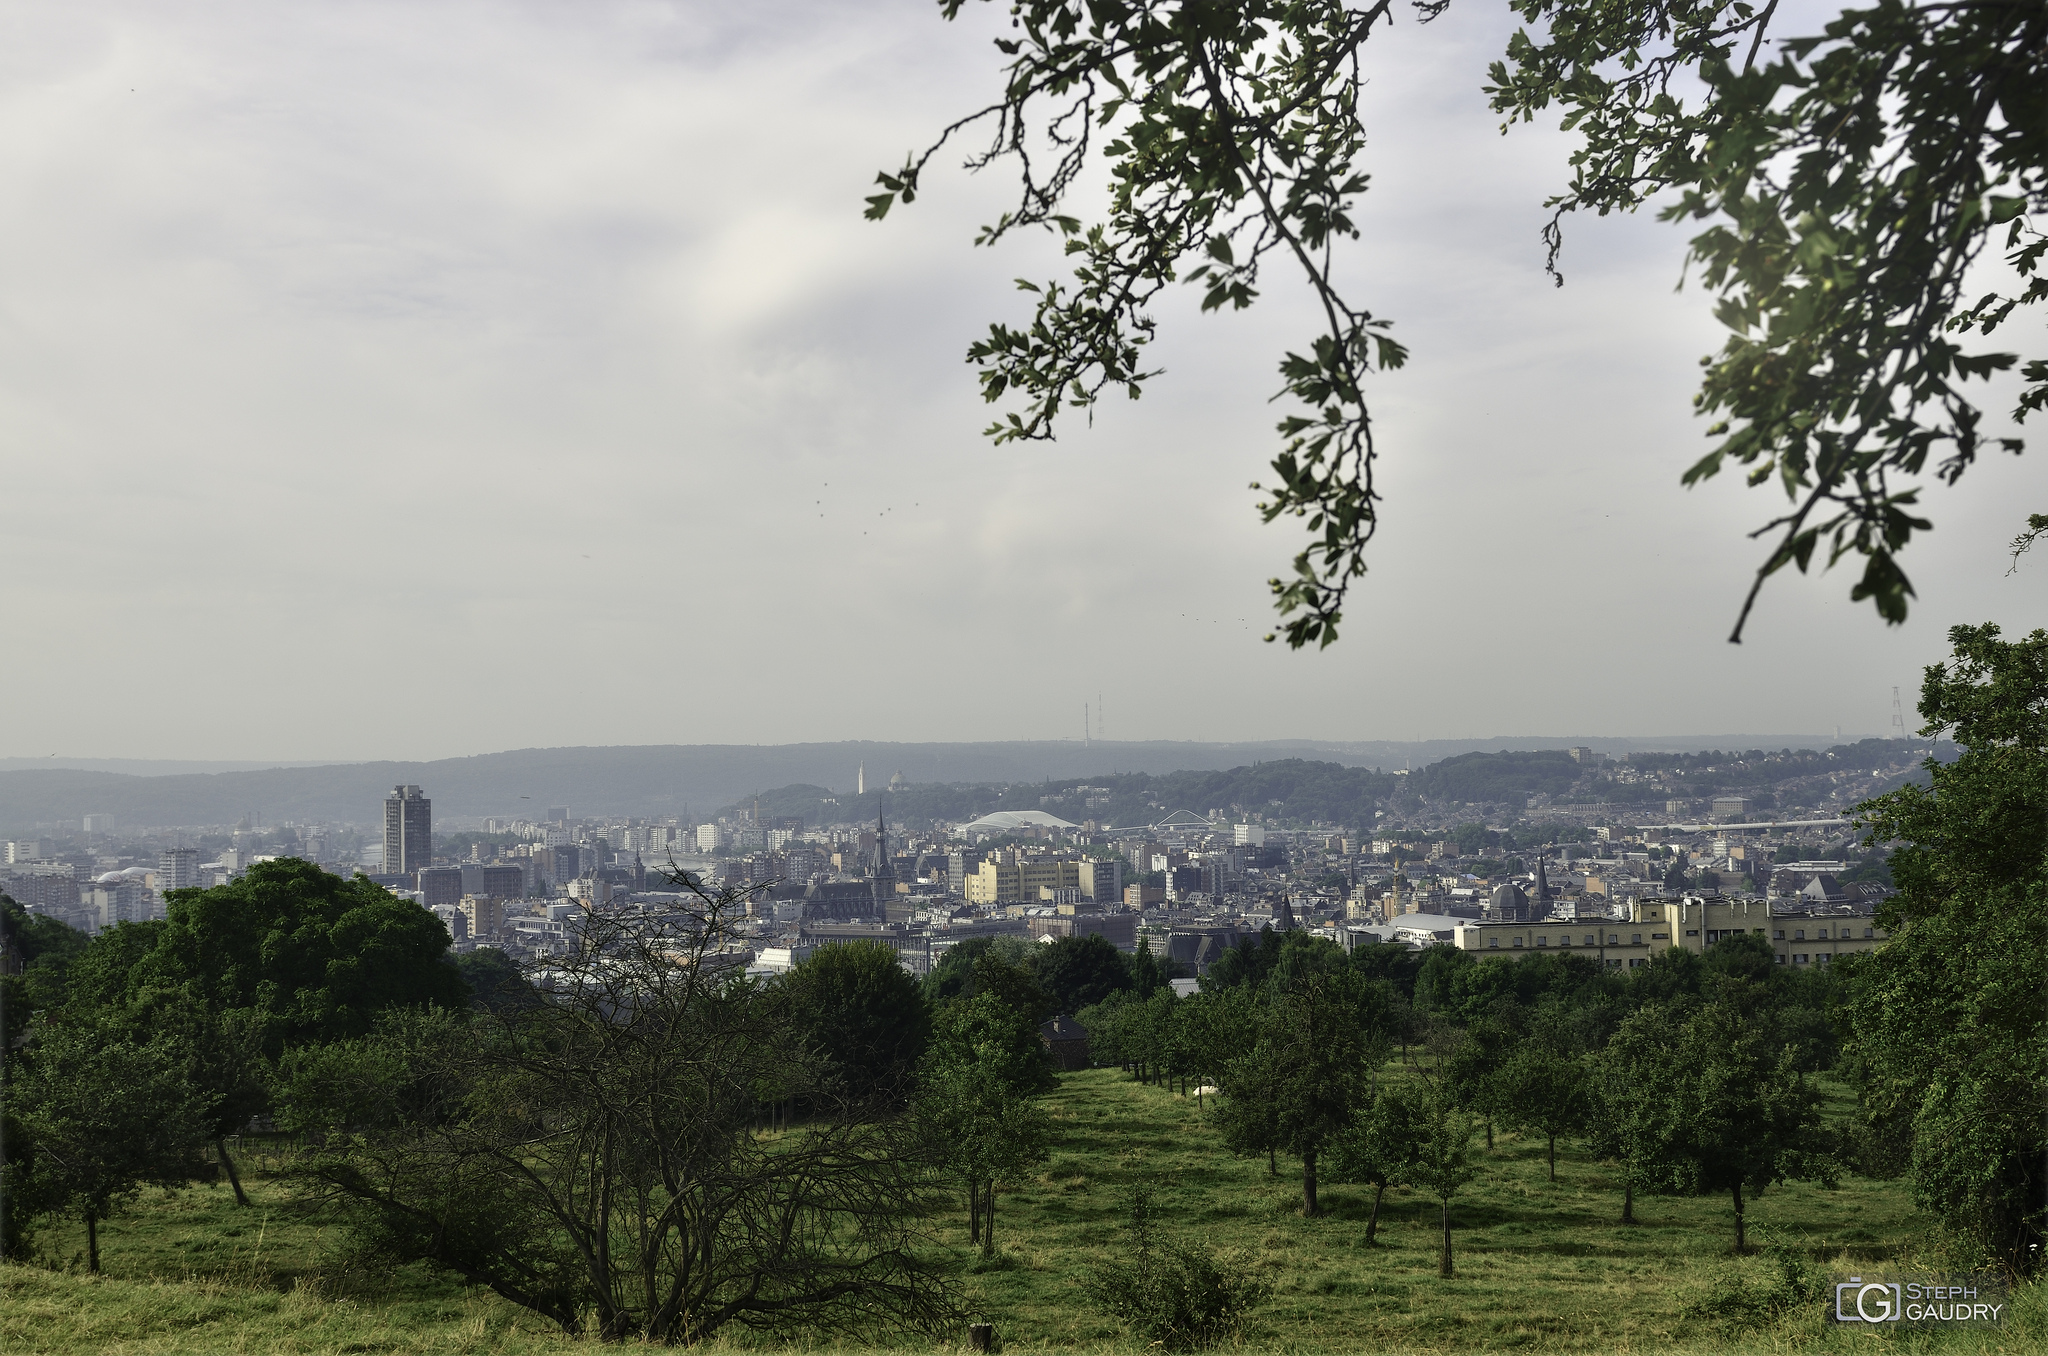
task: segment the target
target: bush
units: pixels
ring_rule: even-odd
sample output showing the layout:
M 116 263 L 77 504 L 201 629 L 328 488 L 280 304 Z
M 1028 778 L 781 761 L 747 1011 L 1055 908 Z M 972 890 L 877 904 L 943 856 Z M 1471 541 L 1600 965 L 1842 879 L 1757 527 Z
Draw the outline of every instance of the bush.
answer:
M 1745 1275 L 1746 1268 L 1724 1273 L 1707 1291 L 1681 1308 L 1684 1318 L 1715 1322 L 1732 1331 L 1764 1327 L 1801 1305 L 1818 1304 L 1825 1299 L 1825 1278 L 1794 1250 L 1775 1244 L 1765 1249 L 1771 1272 L 1762 1278 Z
M 1154 1220 L 1148 1191 L 1135 1191 L 1129 1228 L 1130 1254 L 1126 1261 L 1104 1261 L 1085 1285 L 1088 1294 L 1099 1307 L 1145 1341 L 1173 1353 L 1213 1347 L 1236 1334 L 1246 1314 L 1265 1299 L 1269 1289 L 1263 1282 L 1227 1271 L 1211 1249 L 1160 1238 Z

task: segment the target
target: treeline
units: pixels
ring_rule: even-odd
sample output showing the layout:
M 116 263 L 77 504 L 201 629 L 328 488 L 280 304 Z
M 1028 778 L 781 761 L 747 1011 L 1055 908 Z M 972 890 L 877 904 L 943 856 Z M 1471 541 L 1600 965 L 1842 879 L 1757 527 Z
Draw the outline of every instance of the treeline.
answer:
M 870 823 L 883 808 L 891 825 L 967 821 L 998 810 L 1043 810 L 1075 823 L 1090 819 L 1117 826 L 1150 824 L 1176 809 L 1203 815 L 1216 808 L 1240 817 L 1255 813 L 1277 820 L 1318 821 L 1347 826 L 1371 825 L 1377 805 L 1395 789 L 1396 779 L 1375 770 L 1301 759 L 1284 759 L 1220 771 L 1187 771 L 1168 774 L 1108 774 L 1060 781 L 974 784 L 909 783 L 859 796 L 803 785 L 778 788 L 724 809 L 721 815 L 750 811 L 758 800 L 763 816 L 802 816 L 809 825 L 833 822 Z

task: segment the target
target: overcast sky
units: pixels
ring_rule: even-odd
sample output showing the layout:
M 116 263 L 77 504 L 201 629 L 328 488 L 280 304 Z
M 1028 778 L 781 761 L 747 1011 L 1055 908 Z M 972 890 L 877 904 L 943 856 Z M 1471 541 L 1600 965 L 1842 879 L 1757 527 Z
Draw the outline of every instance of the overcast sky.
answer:
M 183 758 L 432 758 L 541 744 L 1075 737 L 1100 692 L 1109 738 L 1259 739 L 1886 729 L 1894 683 L 1911 696 L 1953 622 L 2048 625 L 2048 556 L 2007 578 L 2004 542 L 2048 500 L 2048 452 L 1991 460 L 1929 500 L 1940 528 L 1906 554 L 1920 600 L 1902 630 L 1847 602 L 1850 574 L 1775 582 L 1739 649 L 1724 642 L 1760 548 L 1744 537 L 1778 502 L 1733 478 L 1687 493 L 1677 476 L 1706 446 L 1689 406 L 1700 356 L 1720 341 L 1699 291 L 1677 292 L 1683 232 L 1647 218 L 1571 224 L 1561 291 L 1542 275 L 1540 200 L 1563 181 L 1565 142 L 1539 127 L 1499 137 L 1478 88 L 1508 29 L 1501 6 L 1467 4 L 1427 28 L 1402 20 L 1371 44 L 1366 238 L 1346 253 L 1347 284 L 1412 346 L 1413 364 L 1377 389 L 1386 522 L 1337 648 L 1314 654 L 1259 643 L 1271 624 L 1264 584 L 1299 547 L 1289 528 L 1260 526 L 1247 488 L 1272 452 L 1274 361 L 1315 323 L 1280 273 L 1250 313 L 1200 317 L 1192 292 L 1160 307 L 1162 379 L 1049 446 L 990 448 L 964 345 L 991 320 L 1026 314 L 1010 280 L 1057 266 L 1045 245 L 971 246 L 1009 185 L 949 171 L 881 225 L 859 216 L 874 173 L 998 87 L 989 12 L 947 26 L 930 0 L 740 4 L 396 0 L 57 4 L 0 3 L 0 594 L 8 624 L 3 754 Z

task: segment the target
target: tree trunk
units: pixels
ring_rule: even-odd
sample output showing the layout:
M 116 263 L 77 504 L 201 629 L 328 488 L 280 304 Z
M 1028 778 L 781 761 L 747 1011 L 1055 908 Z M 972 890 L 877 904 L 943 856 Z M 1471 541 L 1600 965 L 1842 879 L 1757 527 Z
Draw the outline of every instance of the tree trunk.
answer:
M 1636 1223 L 1633 1210 L 1633 1184 L 1632 1179 L 1626 1179 L 1623 1211 L 1621 1218 L 1621 1224 L 1632 1225 Z
M 225 1144 L 225 1136 L 216 1139 L 216 1147 L 218 1155 L 232 1187 L 238 1206 L 248 1207 L 251 1203 L 240 1182 L 236 1166 Z
M 88 1210 L 85 1216 L 88 1238 L 88 1273 L 97 1275 L 99 1271 L 99 1259 L 96 1228 L 97 1222 L 96 1214 Z
M 1308 1147 L 1303 1154 L 1304 1216 L 1313 1218 L 1320 1214 L 1317 1192 L 1317 1150 L 1313 1147 Z
M 1493 1151 L 1495 1147 L 1494 1130 L 1494 1123 L 1489 1113 L 1485 1118 L 1485 1126 L 1486 1146 L 1489 1152 Z
M 1554 1133 L 1548 1136 L 1548 1149 L 1549 1179 L 1553 1184 L 1556 1180 L 1556 1137 Z
M 970 1178 L 968 1186 L 968 1208 L 971 1245 L 978 1245 L 981 1237 L 979 1185 L 978 1180 Z
M 1366 1233 L 1366 1243 L 1369 1247 L 1374 1245 L 1377 1222 L 1386 1185 L 1383 1181 L 1376 1184 L 1376 1190 L 1368 1221 Z
M 1735 1251 L 1738 1256 L 1746 1251 L 1744 1201 L 1741 1182 L 1737 1181 L 1732 1188 L 1733 1201 L 1735 1214 Z
M 985 1259 L 994 1256 L 994 1230 L 996 1186 L 994 1180 L 990 1179 L 987 1184 L 984 1200 L 984 1222 L 982 1234 L 982 1254 Z
M 1440 1278 L 1450 1278 L 1454 1275 L 1452 1251 L 1451 1230 L 1448 1213 L 1448 1197 L 1440 1198 L 1441 1206 L 1442 1238 L 1438 1271 Z
M 1275 1148 L 1269 1144 L 1269 1178 L 1277 1178 L 1277 1162 Z

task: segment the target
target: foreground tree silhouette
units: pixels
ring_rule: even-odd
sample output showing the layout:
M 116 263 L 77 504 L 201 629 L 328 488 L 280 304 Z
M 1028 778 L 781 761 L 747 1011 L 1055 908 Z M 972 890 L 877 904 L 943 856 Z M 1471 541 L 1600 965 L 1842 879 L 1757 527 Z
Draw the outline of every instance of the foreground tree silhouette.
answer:
M 2048 1006 L 2040 986 L 2048 967 L 2048 631 L 2005 642 L 1994 625 L 1954 628 L 1952 659 L 1928 669 L 1919 706 L 1927 735 L 1950 733 L 1964 752 L 1948 765 L 1927 761 L 1929 785 L 1904 787 L 1858 808 L 1871 843 L 1898 842 L 1889 862 L 1900 893 L 1884 902 L 1879 916 L 1893 939 L 1853 968 L 1852 1033 L 1865 1106 L 1880 1126 L 1911 1133 L 1911 1179 L 1919 1203 L 2014 1270 L 2038 1270 L 2048 1237 L 2048 1133 L 2041 1114 L 2048 1101 Z
M 283 1117 L 322 1144 L 300 1170 L 301 1187 L 343 1211 L 365 1256 L 432 1262 L 575 1331 L 590 1322 L 602 1338 L 696 1344 L 735 1324 L 761 1331 L 941 1331 L 957 1313 L 944 1279 L 922 1253 L 914 1222 L 925 1205 L 925 1174 L 911 1129 L 886 1100 L 850 1098 L 779 1004 L 758 993 L 731 968 L 721 947 L 742 896 L 701 894 L 671 915 L 587 914 L 577 951 L 536 978 L 546 1001 L 493 1013 L 390 1012 L 368 1038 L 287 1053 Z M 778 1136 L 756 1131 L 763 1106 L 795 1097 L 811 1110 L 803 1124 Z

